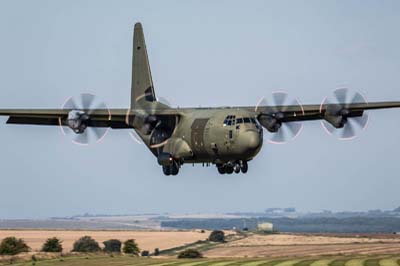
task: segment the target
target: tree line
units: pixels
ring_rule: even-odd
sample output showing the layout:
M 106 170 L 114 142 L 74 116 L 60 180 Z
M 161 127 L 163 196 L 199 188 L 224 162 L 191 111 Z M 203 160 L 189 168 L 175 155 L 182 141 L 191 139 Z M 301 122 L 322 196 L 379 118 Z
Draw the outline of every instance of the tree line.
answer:
M 122 253 L 130 255 L 147 257 L 151 255 L 156 256 L 160 255 L 160 251 L 157 247 L 152 255 L 148 250 L 141 251 L 135 239 L 129 239 L 123 242 L 117 239 L 111 239 L 103 242 L 104 248 L 101 248 L 98 242 L 90 236 L 84 236 L 74 242 L 72 252 L 87 253 L 91 253 L 104 252 L 112 254 L 115 253 Z M 25 252 L 29 252 L 31 249 L 22 238 L 8 237 L 2 240 L 0 244 L 0 255 L 16 255 Z M 63 250 L 62 241 L 55 237 L 47 239 L 42 245 L 41 252 L 48 252 L 61 253 Z M 203 254 L 196 249 L 189 248 L 182 251 L 178 254 L 177 258 L 202 258 Z M 225 235 L 223 231 L 217 230 L 213 230 L 210 234 L 207 240 L 211 242 L 216 242 L 225 243 Z
M 128 239 L 123 243 L 117 239 L 111 239 L 103 242 L 105 248 L 101 248 L 99 244 L 96 240 L 89 236 L 84 236 L 74 242 L 72 252 L 78 252 L 87 253 L 98 252 L 119 253 L 123 252 L 123 253 L 132 255 L 137 256 L 140 254 L 149 256 L 149 251 L 144 251 L 141 252 L 139 247 L 135 240 L 136 239 Z M 0 255 L 16 255 L 25 252 L 29 252 L 31 249 L 26 243 L 23 239 L 18 239 L 15 237 L 7 237 L 2 240 L 0 244 Z M 41 252 L 52 252 L 61 253 L 63 250 L 62 241 L 55 237 L 49 238 L 42 244 Z M 157 250 L 156 248 L 155 254 Z

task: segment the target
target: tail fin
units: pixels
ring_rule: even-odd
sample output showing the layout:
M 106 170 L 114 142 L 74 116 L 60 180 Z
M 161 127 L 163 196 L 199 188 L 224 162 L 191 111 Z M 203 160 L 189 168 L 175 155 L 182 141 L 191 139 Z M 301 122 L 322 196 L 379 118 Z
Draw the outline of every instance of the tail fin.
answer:
M 147 102 L 152 102 L 156 101 L 156 98 L 153 85 L 147 52 L 143 31 L 142 25 L 140 23 L 136 23 L 134 28 L 133 47 L 132 72 L 131 95 L 131 108 L 133 109 L 138 108 Z

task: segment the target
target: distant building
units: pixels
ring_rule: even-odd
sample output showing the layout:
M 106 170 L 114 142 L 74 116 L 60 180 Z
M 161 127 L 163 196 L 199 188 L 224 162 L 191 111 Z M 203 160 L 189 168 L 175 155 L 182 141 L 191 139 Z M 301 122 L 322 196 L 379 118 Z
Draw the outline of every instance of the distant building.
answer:
M 257 230 L 263 232 L 273 232 L 273 224 L 271 223 L 266 222 L 262 223 L 259 223 L 257 226 Z
M 265 213 L 270 214 L 282 214 L 295 213 L 296 211 L 296 209 L 294 208 L 267 208 L 265 211 Z

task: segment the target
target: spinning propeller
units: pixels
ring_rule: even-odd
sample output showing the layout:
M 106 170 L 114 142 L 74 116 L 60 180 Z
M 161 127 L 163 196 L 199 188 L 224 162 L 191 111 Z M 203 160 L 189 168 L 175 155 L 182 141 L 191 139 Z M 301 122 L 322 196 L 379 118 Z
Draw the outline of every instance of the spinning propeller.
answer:
M 364 130 L 367 127 L 369 116 L 365 111 L 351 112 L 349 110 L 349 105 L 358 103 L 367 104 L 367 102 L 361 93 L 352 91 L 346 88 L 341 88 L 334 91 L 332 96 L 325 98 L 321 104 L 320 109 L 322 113 L 324 109 L 324 120 L 321 121 L 322 126 L 328 134 L 336 137 L 341 140 L 347 140 L 354 139 L 360 131 Z
M 131 111 L 129 110 L 126 118 L 126 122 L 131 124 L 138 130 L 138 134 L 135 129 L 130 130 L 129 133 L 132 139 L 139 144 L 143 144 L 142 136 L 145 138 L 149 138 L 150 148 L 157 148 L 161 147 L 166 144 L 167 140 L 171 134 L 170 130 L 169 123 L 156 115 L 156 109 L 162 107 L 170 106 L 170 104 L 164 97 L 157 98 L 157 102 L 150 102 L 144 100 L 145 96 L 143 98 L 135 102 L 139 106 L 135 112 L 135 119 L 130 118 Z
M 268 137 L 268 142 L 275 144 L 284 144 L 294 140 L 300 133 L 303 127 L 302 122 L 285 122 L 285 114 L 287 115 L 290 111 L 291 106 L 296 107 L 297 110 L 303 110 L 302 106 L 299 101 L 295 98 L 291 98 L 286 92 L 282 91 L 272 92 L 271 102 L 267 102 L 266 98 L 261 98 L 256 107 L 256 112 L 261 111 L 261 113 L 258 118 L 261 125 L 267 129 L 270 133 Z M 297 114 L 293 113 L 292 116 Z
M 60 126 L 63 134 L 70 137 L 73 143 L 81 145 L 87 145 L 99 142 L 104 138 L 108 130 L 108 127 L 96 127 L 96 124 L 91 122 L 90 115 L 98 110 L 107 111 L 110 120 L 111 114 L 106 104 L 98 99 L 94 94 L 84 93 L 77 97 L 69 97 L 61 108 L 65 110 L 69 110 L 68 116 L 63 124 L 60 118 Z M 68 126 L 71 130 L 65 130 L 63 126 L 64 125 Z

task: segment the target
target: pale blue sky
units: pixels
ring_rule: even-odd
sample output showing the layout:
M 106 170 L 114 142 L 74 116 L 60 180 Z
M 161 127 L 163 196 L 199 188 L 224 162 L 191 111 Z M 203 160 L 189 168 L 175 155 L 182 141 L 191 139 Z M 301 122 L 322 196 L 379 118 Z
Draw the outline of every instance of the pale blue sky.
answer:
M 399 1 L 21 1 L 1 0 L 0 8 L 0 107 L 60 107 L 67 97 L 87 91 L 95 93 L 113 107 L 129 107 L 131 54 L 133 24 L 140 20 L 143 24 L 157 97 L 163 96 L 176 106 L 255 105 L 261 96 L 269 96 L 273 90 L 284 89 L 305 103 L 318 103 L 335 88 L 345 86 L 362 91 L 369 101 L 400 100 L 400 72 Z M 247 175 L 218 175 L 216 169 L 185 165 L 178 176 L 164 176 L 154 157 L 146 148 L 135 143 L 124 130 L 111 130 L 101 145 L 81 147 L 71 144 L 56 127 L 7 126 L 3 117 L 0 121 L 1 172 L 0 179 L 0 218 L 35 218 L 83 213 L 196 212 L 255 211 L 277 206 L 294 206 L 301 210 L 364 210 L 378 208 L 389 209 L 399 206 L 400 169 L 399 156 L 400 109 L 372 112 L 368 129 L 352 142 L 340 142 L 326 135 L 318 122 L 306 123 L 302 134 L 295 142 L 285 145 L 265 144 L 258 157 L 249 164 L 250 169 Z

